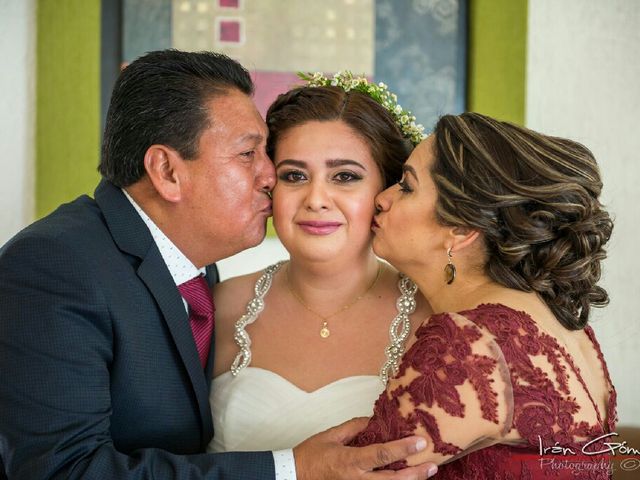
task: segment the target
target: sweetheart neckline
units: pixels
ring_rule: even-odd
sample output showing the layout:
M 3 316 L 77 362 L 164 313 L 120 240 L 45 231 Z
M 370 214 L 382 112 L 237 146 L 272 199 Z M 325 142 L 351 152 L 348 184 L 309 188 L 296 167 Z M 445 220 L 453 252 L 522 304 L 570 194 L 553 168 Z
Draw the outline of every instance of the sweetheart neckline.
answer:
M 381 388 L 383 387 L 378 375 L 354 375 L 340 378 L 322 386 L 310 391 L 305 390 L 281 375 L 273 371 L 258 367 L 247 366 L 243 370 L 239 372 L 237 378 L 245 372 L 255 371 L 255 373 L 264 372 L 280 381 L 281 382 L 306 395 L 312 395 L 329 388 L 355 379 L 372 378 L 377 380 L 380 384 Z M 227 371 L 213 378 L 212 383 L 228 375 L 232 375 L 230 371 Z

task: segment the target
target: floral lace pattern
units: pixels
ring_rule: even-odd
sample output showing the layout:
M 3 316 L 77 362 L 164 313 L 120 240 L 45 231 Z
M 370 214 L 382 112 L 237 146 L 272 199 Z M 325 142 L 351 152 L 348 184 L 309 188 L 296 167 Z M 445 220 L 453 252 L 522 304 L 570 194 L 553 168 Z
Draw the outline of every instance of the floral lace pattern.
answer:
M 579 454 L 586 442 L 613 430 L 615 425 L 615 391 L 611 385 L 605 422 L 572 358 L 554 338 L 540 330 L 528 314 L 504 306 L 491 304 L 457 314 L 445 313 L 434 315 L 417 330 L 415 342 L 404 356 L 398 374 L 376 402 L 374 414 L 366 428 L 353 440 L 352 445 L 360 446 L 387 441 L 411 435 L 421 426 L 430 436 L 434 452 L 447 456 L 459 456 L 441 467 L 437 478 L 461 478 L 470 479 L 493 478 L 517 479 L 538 478 L 609 478 L 610 472 L 605 466 L 599 469 L 597 463 L 603 461 L 602 455 L 576 457 L 584 471 L 576 472 L 574 468 L 553 468 L 555 460 L 572 460 L 564 457 L 554 459 L 552 455 L 539 456 L 540 443 L 547 447 L 559 445 Z M 446 417 L 465 418 L 466 404 L 477 402 L 483 419 L 496 427 L 494 439 L 480 450 L 446 441 Z M 569 388 L 570 372 L 586 391 L 591 405 L 578 405 Z M 575 418 L 581 410 L 590 407 L 596 411 L 597 423 L 592 425 Z M 586 332 L 599 356 L 607 381 L 611 384 L 602 354 L 591 329 L 587 327 Z M 481 343 L 498 345 L 496 355 L 477 354 L 477 347 Z M 462 398 L 459 389 L 466 381 L 472 386 L 477 398 Z M 544 358 L 551 368 L 547 373 L 535 364 L 532 357 Z M 413 408 L 403 414 L 399 404 L 408 395 Z M 503 435 L 510 433 L 512 439 L 515 429 L 518 445 L 507 445 Z M 507 369 L 505 384 L 495 380 L 500 368 Z M 499 414 L 500 401 L 508 406 L 507 417 Z M 406 466 L 403 461 L 388 466 L 394 470 Z

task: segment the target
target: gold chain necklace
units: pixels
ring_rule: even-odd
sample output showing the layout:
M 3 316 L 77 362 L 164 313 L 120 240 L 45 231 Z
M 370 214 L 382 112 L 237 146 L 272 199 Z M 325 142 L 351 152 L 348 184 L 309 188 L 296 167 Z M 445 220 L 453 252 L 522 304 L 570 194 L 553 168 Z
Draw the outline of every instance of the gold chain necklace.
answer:
M 308 311 L 321 318 L 323 322 L 319 333 L 322 338 L 326 338 L 330 336 L 330 331 L 327 320 L 343 312 L 353 306 L 367 294 L 376 284 L 381 274 L 382 268 L 382 264 L 378 262 L 378 268 L 376 276 L 373 281 L 364 292 L 349 303 L 327 316 L 321 314 L 311 308 L 294 290 L 290 280 L 289 271 L 289 264 L 287 264 L 286 275 L 286 280 L 287 288 L 295 299 Z

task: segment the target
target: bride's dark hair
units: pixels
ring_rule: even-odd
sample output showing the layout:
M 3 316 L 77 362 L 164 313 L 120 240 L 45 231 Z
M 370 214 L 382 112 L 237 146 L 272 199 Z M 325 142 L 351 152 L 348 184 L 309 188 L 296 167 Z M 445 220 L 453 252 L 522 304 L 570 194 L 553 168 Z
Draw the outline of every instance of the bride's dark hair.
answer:
M 583 328 L 587 323 L 591 306 L 605 306 L 608 302 L 608 293 L 597 284 L 601 275 L 601 262 L 606 257 L 604 247 L 610 237 L 613 225 L 609 215 L 599 201 L 602 184 L 597 164 L 591 152 L 581 144 L 570 140 L 544 135 L 531 130 L 475 113 L 467 113 L 457 116 L 445 115 L 436 123 L 432 175 L 438 191 L 437 216 L 442 224 L 456 226 L 470 226 L 483 233 L 487 254 L 486 273 L 496 282 L 515 289 L 537 292 L 564 326 L 572 330 Z
M 369 147 L 373 158 L 382 174 L 385 188 L 399 180 L 402 174 L 402 166 L 413 149 L 412 143 L 403 136 L 391 115 L 387 110 L 367 95 L 357 91 L 345 92 L 341 87 L 312 87 L 302 86 L 280 95 L 270 107 L 267 113 L 266 123 L 269 129 L 269 135 L 267 143 L 267 152 L 271 158 L 275 158 L 278 142 L 288 130 L 310 121 L 330 121 L 341 120 L 353 129 L 354 133 L 360 136 Z

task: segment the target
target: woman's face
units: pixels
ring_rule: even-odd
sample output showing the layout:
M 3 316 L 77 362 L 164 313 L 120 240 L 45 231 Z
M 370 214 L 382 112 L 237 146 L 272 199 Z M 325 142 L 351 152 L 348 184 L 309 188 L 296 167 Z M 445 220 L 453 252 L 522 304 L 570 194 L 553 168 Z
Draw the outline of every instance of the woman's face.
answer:
M 409 158 L 403 168 L 403 177 L 399 183 L 388 188 L 377 196 L 376 204 L 380 211 L 375 217 L 373 228 L 374 234 L 373 247 L 376 254 L 388 261 L 400 270 L 409 274 L 418 264 L 423 266 L 431 260 L 441 267 L 446 258 L 445 235 L 451 228 L 439 224 L 436 219 L 435 208 L 437 197 L 437 190 L 431 177 L 430 170 L 434 159 L 433 150 L 434 139 L 432 135 L 419 144 Z
M 275 149 L 275 163 L 277 183 L 273 191 L 273 223 L 280 239 L 292 257 L 301 256 L 316 261 L 330 260 L 340 256 L 347 259 L 365 252 L 370 248 L 372 218 L 375 210 L 374 197 L 382 190 L 383 184 L 382 176 L 366 143 L 343 121 L 311 121 L 288 130 L 279 140 Z

